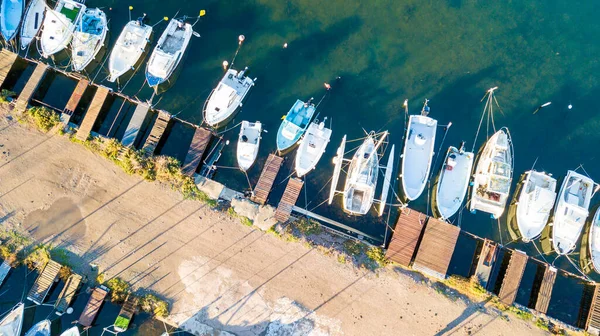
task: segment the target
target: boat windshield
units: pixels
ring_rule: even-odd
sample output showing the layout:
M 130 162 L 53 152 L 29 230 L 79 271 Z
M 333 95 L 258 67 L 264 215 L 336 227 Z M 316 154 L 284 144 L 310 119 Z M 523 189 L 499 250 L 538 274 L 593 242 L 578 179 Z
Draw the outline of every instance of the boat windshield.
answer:
M 510 178 L 510 175 L 511 169 L 510 165 L 504 162 L 493 161 L 491 167 L 491 173 L 494 175 L 503 177 Z
M 490 191 L 496 192 L 497 193 L 508 194 L 509 190 L 510 190 L 511 180 L 508 178 L 496 176 L 492 176 L 490 180 L 490 188 L 489 186 Z

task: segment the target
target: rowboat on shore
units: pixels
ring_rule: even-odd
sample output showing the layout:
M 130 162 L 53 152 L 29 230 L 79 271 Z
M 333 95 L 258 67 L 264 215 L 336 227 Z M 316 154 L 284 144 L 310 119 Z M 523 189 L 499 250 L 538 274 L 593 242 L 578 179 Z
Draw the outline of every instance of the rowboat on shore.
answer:
M 7 336 L 20 336 L 23 322 L 24 310 L 24 304 L 21 302 L 14 306 L 10 312 L 0 321 L 0 335 Z
M 51 321 L 47 319 L 39 322 L 29 329 L 25 335 L 26 336 L 50 336 L 51 334 Z
M 74 71 L 82 71 L 93 60 L 104 44 L 108 30 L 106 14 L 98 8 L 92 9 L 87 8 L 85 11 L 73 35 L 72 44 L 72 66 Z
M 528 242 L 537 238 L 542 232 L 548 222 L 551 210 L 553 209 L 556 197 L 556 191 L 557 181 L 550 175 L 543 172 L 539 172 L 531 170 L 524 173 L 521 179 L 521 183 L 519 194 L 515 195 L 516 203 L 516 222 L 523 241 Z
M 41 30 L 41 36 L 40 41 L 41 49 L 41 53 L 44 58 L 49 57 L 63 50 L 71 41 L 74 32 L 85 11 L 86 6 L 76 1 L 70 0 L 59 0 L 54 9 L 46 11 Z
M 254 85 L 254 80 L 245 75 L 247 67 L 243 70 L 239 71 L 229 68 L 215 89 L 211 93 L 208 98 L 203 109 L 204 120 L 209 126 L 214 127 L 223 126 L 232 117 L 239 107 L 241 107 L 244 99 Z
M 2 0 L 1 4 L 0 13 L 0 31 L 6 42 L 9 42 L 16 36 L 23 14 L 25 0 Z
M 312 102 L 312 98 L 306 102 L 304 102 L 298 99 L 294 104 L 285 117 L 280 125 L 277 135 L 277 150 L 280 152 L 287 150 L 297 143 L 308 127 L 316 109 L 315 105 Z
M 442 219 L 447 219 L 454 215 L 459 210 L 462 205 L 468 189 L 469 181 L 474 159 L 474 154 L 464 150 L 464 143 L 458 148 L 451 146 L 447 151 L 444 162 L 435 185 L 434 197 L 435 201 L 433 202 L 436 216 Z
M 295 171 L 298 177 L 302 177 L 314 169 L 325 151 L 330 139 L 332 132 L 331 128 L 326 128 L 324 121 L 322 122 L 312 122 L 307 129 L 306 133 L 300 141 L 300 145 L 297 151 L 294 164 L 295 166 Z
M 121 76 L 133 68 L 145 51 L 147 44 L 149 43 L 152 32 L 152 27 L 143 23 L 144 16 L 137 20 L 133 20 L 128 22 L 120 34 L 110 55 L 108 64 L 109 74 L 108 81 L 114 82 Z
M 24 19 L 21 26 L 20 35 L 20 41 L 21 49 L 23 50 L 27 49 L 31 42 L 37 35 L 42 25 L 43 20 L 45 11 L 47 6 L 45 0 L 32 0 L 28 6 L 24 16 Z
M 242 121 L 241 129 L 238 140 L 236 156 L 239 168 L 245 172 L 254 164 L 258 153 L 261 138 L 262 124 L 258 121 L 253 123 L 246 121 Z

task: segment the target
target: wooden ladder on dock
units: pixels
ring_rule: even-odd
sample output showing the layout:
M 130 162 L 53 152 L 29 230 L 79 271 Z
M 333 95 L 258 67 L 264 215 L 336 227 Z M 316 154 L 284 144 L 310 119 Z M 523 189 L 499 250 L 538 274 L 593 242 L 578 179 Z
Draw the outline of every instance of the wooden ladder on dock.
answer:
M 501 302 L 507 305 L 512 305 L 515 301 L 525 268 L 529 257 L 523 252 L 517 250 L 513 250 L 506 272 L 503 279 L 500 291 L 498 296 Z
M 76 293 L 79 288 L 82 281 L 82 276 L 77 274 L 71 274 L 67 280 L 55 303 L 55 313 L 59 316 L 63 315 L 71 303 Z
M 556 279 L 557 273 L 557 269 L 544 263 L 545 269 L 542 281 L 538 294 L 535 307 L 535 310 L 545 314 L 549 306 L 550 301 L 554 283 Z
M 273 185 L 283 161 L 283 158 L 273 154 L 270 154 L 268 157 L 257 184 L 254 190 L 254 194 L 251 199 L 255 202 L 264 205 L 273 186 Z
M 282 198 L 278 205 L 275 215 L 275 217 L 279 222 L 284 223 L 288 220 L 291 214 L 292 209 L 296 202 L 302 189 L 304 182 L 297 178 L 290 178 L 288 182 Z
M 25 86 L 21 92 L 16 100 L 15 107 L 15 111 L 19 113 L 24 112 L 27 108 L 30 100 L 34 93 L 37 89 L 42 81 L 48 68 L 48 65 L 42 62 L 38 62 L 31 76 L 28 80 Z
M 62 266 L 58 263 L 52 260 L 50 260 L 46 265 L 43 270 L 36 280 L 31 289 L 27 297 L 27 299 L 33 302 L 38 305 L 41 305 L 44 301 L 53 284 L 56 280 L 59 272 Z
M 171 116 L 168 112 L 160 111 L 158 113 L 158 117 L 154 124 L 150 133 L 142 149 L 149 155 L 153 155 L 156 148 L 165 130 L 166 129 L 171 118 Z

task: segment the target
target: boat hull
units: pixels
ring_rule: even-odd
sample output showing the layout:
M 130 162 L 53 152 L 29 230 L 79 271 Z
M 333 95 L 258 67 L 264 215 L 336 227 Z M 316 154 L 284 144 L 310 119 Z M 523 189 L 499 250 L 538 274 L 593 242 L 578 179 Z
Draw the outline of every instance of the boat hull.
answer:
M 465 152 L 451 146 L 448 150 L 440 172 L 435 184 L 433 194 L 435 198 L 433 202 L 436 216 L 441 219 L 448 219 L 457 213 L 464 201 L 468 188 L 469 181 L 474 159 L 474 154 L 470 152 Z
M 241 106 L 243 102 L 250 90 L 254 85 L 254 80 L 244 75 L 247 69 L 239 72 L 233 69 L 228 69 L 226 73 L 217 86 L 210 94 L 203 108 L 204 122 L 212 127 L 218 127 L 223 126 L 229 122 Z
M 431 164 L 434 153 L 434 148 L 437 125 L 437 120 L 421 115 L 413 115 L 409 117 L 409 124 L 406 135 L 402 158 L 401 173 L 401 179 L 403 191 L 405 196 L 408 201 L 412 201 L 418 198 L 422 193 L 428 181 Z
M 302 136 L 308 127 L 316 109 L 312 103 L 299 100 L 297 100 L 287 114 L 279 127 L 276 140 L 277 150 L 280 152 L 286 151 L 296 144 Z
M 108 67 L 109 69 L 109 82 L 115 82 L 121 76 L 134 68 L 146 50 L 146 48 L 152 34 L 152 27 L 147 25 L 142 24 L 137 21 L 128 22 L 119 36 L 115 45 L 109 57 Z
M 46 9 L 46 5 L 45 0 L 33 0 L 29 5 L 26 11 L 20 32 L 20 39 L 21 49 L 24 50 L 28 48 L 31 42 L 37 35 L 42 25 L 44 17 L 44 13 Z
M 50 332 L 51 322 L 50 320 L 44 320 L 39 322 L 29 329 L 25 335 L 26 336 L 50 336 Z
M 6 41 L 11 41 L 17 34 L 18 29 L 23 15 L 24 5 L 24 0 L 2 0 L 1 4 L 0 13 L 0 31 Z
M 47 58 L 63 50 L 70 43 L 77 25 L 81 19 L 86 8 L 86 6 L 75 1 L 67 0 L 60 0 L 57 4 L 54 10 L 47 10 L 44 19 L 41 29 L 40 45 L 42 57 Z
M 106 13 L 97 8 L 95 9 L 87 9 L 84 14 L 81 21 L 73 35 L 72 46 L 72 65 L 74 71 L 81 71 L 87 67 L 96 56 L 104 44 L 108 31 Z M 86 22 L 92 20 L 98 24 L 92 27 L 87 25 Z M 96 30 L 100 29 L 101 32 L 92 34 L 86 31 Z
M 24 312 L 24 304 L 21 302 L 16 305 L 0 322 L 0 333 L 5 334 L 8 336 L 20 336 L 23 322 Z
M 262 128 L 262 124 L 259 122 L 251 123 L 247 121 L 242 121 L 242 123 L 237 146 L 236 156 L 239 168 L 244 172 L 251 168 L 255 161 L 257 156 L 260 144 Z
M 294 164 L 296 173 L 298 177 L 302 177 L 314 169 L 325 151 L 330 139 L 332 132 L 331 130 L 313 122 L 309 126 L 301 142 L 297 152 Z
M 377 183 L 379 160 L 375 144 L 373 137 L 369 136 L 358 149 L 354 155 L 349 167 L 344 189 L 343 193 L 344 197 L 343 202 L 343 206 L 345 211 L 353 215 L 365 215 L 370 209 L 373 203 L 374 199 L 375 190 Z
M 515 194 L 515 219 L 521 238 L 526 242 L 533 240 L 540 236 L 547 223 L 556 198 L 556 180 L 545 173 L 534 171 L 529 171 L 524 173 L 520 185 L 518 194 Z

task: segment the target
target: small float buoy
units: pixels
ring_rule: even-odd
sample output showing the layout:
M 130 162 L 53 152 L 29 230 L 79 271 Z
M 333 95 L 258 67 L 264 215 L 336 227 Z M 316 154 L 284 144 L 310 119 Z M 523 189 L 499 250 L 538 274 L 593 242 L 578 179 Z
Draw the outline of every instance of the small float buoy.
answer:
M 223 68 L 226 69 L 228 67 L 229 63 L 227 60 L 224 60 L 222 64 Z
M 238 40 L 239 40 L 239 44 L 240 44 L 245 40 L 245 36 L 243 35 L 239 35 Z
M 288 43 L 287 42 L 283 44 L 283 47 L 284 49 L 288 47 Z
M 568 107 L 569 110 L 572 109 L 573 105 L 572 107 L 572 104 L 569 104 Z

